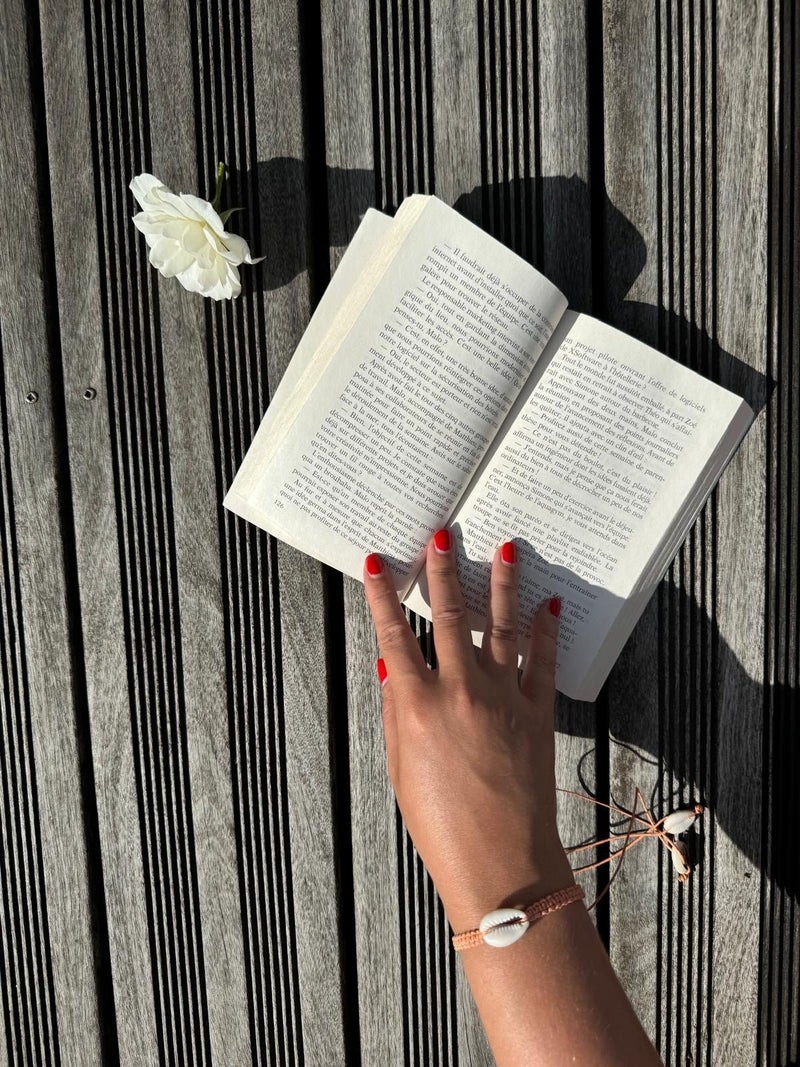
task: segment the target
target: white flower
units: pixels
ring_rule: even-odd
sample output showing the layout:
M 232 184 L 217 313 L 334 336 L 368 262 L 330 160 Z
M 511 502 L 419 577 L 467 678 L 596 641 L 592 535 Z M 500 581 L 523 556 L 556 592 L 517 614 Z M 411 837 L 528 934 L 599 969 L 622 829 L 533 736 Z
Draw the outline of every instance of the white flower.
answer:
M 131 179 L 130 188 L 142 210 L 133 217 L 134 225 L 143 233 L 150 248 L 149 261 L 165 277 L 175 276 L 186 289 L 217 300 L 237 297 L 241 291 L 238 264 L 255 264 L 265 257 L 252 258 L 247 242 L 243 238 L 225 231 L 223 221 L 211 203 L 191 194 L 176 194 L 151 174 L 143 173 Z

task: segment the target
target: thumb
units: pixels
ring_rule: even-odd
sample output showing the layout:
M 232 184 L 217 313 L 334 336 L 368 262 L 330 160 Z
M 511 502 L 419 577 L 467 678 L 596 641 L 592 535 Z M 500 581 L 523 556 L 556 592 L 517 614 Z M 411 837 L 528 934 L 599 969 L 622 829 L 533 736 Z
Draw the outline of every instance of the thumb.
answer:
M 559 597 L 552 597 L 542 603 L 534 616 L 527 656 L 524 664 L 520 685 L 520 691 L 538 707 L 552 716 L 555 699 L 555 675 L 561 601 Z

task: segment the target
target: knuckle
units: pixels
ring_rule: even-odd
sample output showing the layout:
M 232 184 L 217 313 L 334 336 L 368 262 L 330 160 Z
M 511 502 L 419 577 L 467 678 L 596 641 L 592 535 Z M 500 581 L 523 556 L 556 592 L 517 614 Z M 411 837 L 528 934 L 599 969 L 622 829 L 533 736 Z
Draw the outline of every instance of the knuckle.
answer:
M 385 649 L 396 649 L 404 645 L 407 641 L 407 636 L 410 632 L 407 622 L 394 619 L 384 624 L 381 629 L 380 636 L 380 644 Z
M 464 603 L 457 603 L 453 602 L 445 605 L 436 613 L 434 625 L 447 629 L 459 626 L 466 620 L 466 611 Z
M 436 573 L 454 573 L 456 570 L 456 565 L 457 551 L 449 551 L 443 554 L 434 551 L 428 563 L 429 568 Z
M 515 593 L 517 589 L 517 584 L 515 575 L 508 572 L 507 568 L 504 567 L 502 570 L 495 572 L 493 580 L 495 588 L 501 591 L 506 595 Z
M 536 646 L 555 661 L 558 645 L 557 637 L 553 632 L 544 631 L 539 636 Z
M 517 626 L 510 620 L 503 620 L 492 621 L 490 629 L 490 635 L 492 639 L 500 642 L 517 644 L 518 634 Z

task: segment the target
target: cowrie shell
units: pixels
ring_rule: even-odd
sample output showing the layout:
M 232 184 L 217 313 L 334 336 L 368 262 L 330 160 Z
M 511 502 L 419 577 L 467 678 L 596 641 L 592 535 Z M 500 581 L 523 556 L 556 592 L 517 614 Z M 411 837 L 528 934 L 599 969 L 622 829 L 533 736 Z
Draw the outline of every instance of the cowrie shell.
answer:
M 513 943 L 523 936 L 530 924 L 525 918 L 525 912 L 517 909 L 505 908 L 487 913 L 482 919 L 479 926 L 480 931 L 484 934 L 484 941 L 493 947 L 505 947 Z M 516 919 L 521 919 L 525 921 L 509 925 L 502 925 Z
M 690 829 L 698 819 L 700 813 L 695 809 L 681 809 L 673 812 L 664 818 L 662 824 L 662 828 L 668 833 L 675 835 L 679 835 Z

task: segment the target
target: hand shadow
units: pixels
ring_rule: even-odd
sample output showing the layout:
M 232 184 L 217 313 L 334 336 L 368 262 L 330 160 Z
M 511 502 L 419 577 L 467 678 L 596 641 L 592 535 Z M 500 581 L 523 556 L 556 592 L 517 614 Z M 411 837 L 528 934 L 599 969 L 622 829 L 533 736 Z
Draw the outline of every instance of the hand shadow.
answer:
M 761 757 L 746 744 L 736 745 L 738 715 L 744 739 L 769 730 L 771 816 L 776 826 L 798 806 L 790 787 L 798 750 L 792 729 L 792 709 L 797 693 L 775 685 L 766 695 L 761 684 L 748 675 L 700 604 L 665 580 L 643 616 L 612 674 L 618 685 L 623 678 L 632 712 L 612 724 L 612 745 L 634 748 L 642 763 L 642 784 L 648 802 L 659 795 L 666 806 L 695 799 L 714 808 L 717 823 L 751 860 L 792 893 L 799 891 L 797 866 L 786 850 L 761 848 Z M 454 208 L 536 265 L 543 262 L 546 275 L 562 290 L 575 310 L 592 311 L 592 274 L 587 247 L 593 213 L 588 188 L 579 177 L 526 179 L 477 187 L 455 200 Z M 731 353 L 722 350 L 706 332 L 673 312 L 625 298 L 647 262 L 647 248 L 640 233 L 603 193 L 601 231 L 603 244 L 602 319 L 658 349 L 743 397 L 758 415 L 776 384 Z M 252 217 L 242 216 L 239 231 L 265 260 L 253 271 L 253 288 L 263 293 L 285 286 L 312 264 L 312 206 L 308 204 L 305 163 L 297 159 L 281 157 L 258 163 L 254 173 L 230 174 L 230 202 L 245 203 L 244 190 L 259 190 Z M 326 220 L 329 247 L 346 247 L 367 207 L 375 206 L 375 178 L 370 169 L 327 168 Z M 654 669 L 653 644 L 636 637 L 647 626 L 658 641 L 663 618 L 680 619 L 687 671 L 679 676 L 680 660 L 671 678 L 660 678 Z M 595 739 L 596 708 L 561 698 L 556 723 L 563 733 Z M 670 735 L 677 722 L 697 739 L 684 743 Z M 694 646 L 702 633 L 706 658 L 701 663 Z M 697 785 L 704 780 L 715 795 L 697 795 Z M 722 735 L 725 766 L 714 747 Z M 759 722 L 746 724 L 741 717 L 759 714 Z M 633 798 L 614 795 L 614 799 L 626 807 Z

